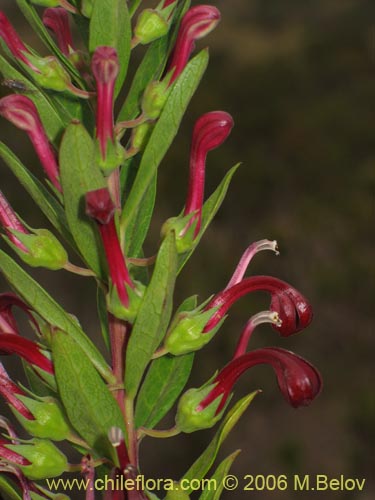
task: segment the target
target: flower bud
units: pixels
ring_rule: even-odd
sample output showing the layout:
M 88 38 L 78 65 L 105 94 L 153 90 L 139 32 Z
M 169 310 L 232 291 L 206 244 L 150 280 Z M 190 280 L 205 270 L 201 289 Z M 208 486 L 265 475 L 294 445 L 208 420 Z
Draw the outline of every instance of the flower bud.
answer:
M 91 18 L 93 9 L 93 6 L 94 0 L 81 0 L 81 12 L 83 15 L 84 16 L 88 18 Z
M 5 447 L 29 462 L 29 465 L 20 465 L 16 463 L 13 465 L 17 465 L 25 475 L 28 478 L 32 480 L 38 480 L 60 476 L 62 474 L 67 470 L 67 460 L 64 454 L 48 440 L 35 438 L 28 441 L 24 444 L 8 444 Z
M 143 149 L 147 141 L 152 130 L 151 124 L 146 122 L 139 125 L 135 128 L 133 129 L 131 137 L 131 141 L 132 149 L 136 151 L 139 151 Z
M 167 85 L 165 81 L 154 81 L 149 84 L 145 90 L 142 100 L 142 110 L 144 114 L 148 119 L 153 120 L 158 118 L 165 104 L 170 92 Z
M 9 243 L 24 262 L 33 267 L 43 267 L 52 270 L 58 270 L 64 268 L 64 267 L 68 261 L 68 256 L 64 248 L 54 235 L 48 229 L 35 229 L 32 234 L 26 234 L 13 230 L 10 231 L 18 238 L 25 247 L 26 251 L 20 250 L 17 245 L 10 242 Z
M 202 410 L 199 405 L 210 393 L 215 386 L 211 384 L 207 384 L 202 387 L 195 389 L 191 389 L 184 393 L 180 399 L 178 404 L 176 416 L 176 426 L 181 432 L 190 433 L 203 429 L 211 428 L 213 426 L 220 420 L 225 410 L 225 407 L 217 414 L 217 409 L 221 400 L 219 399 L 207 406 Z
M 146 45 L 159 38 L 163 36 L 168 32 L 169 28 L 169 24 L 163 16 L 161 12 L 153 9 L 144 9 L 138 17 L 136 25 L 134 29 L 135 42 L 141 43 L 142 45 Z
M 57 43 L 62 53 L 67 57 L 74 52 L 73 45 L 72 35 L 69 24 L 69 18 L 68 14 L 65 9 L 59 7 L 55 8 L 48 8 L 44 11 L 42 20 L 44 25 L 50 29 L 55 35 L 57 39 Z
M 66 419 L 58 402 L 53 397 L 45 397 L 35 400 L 25 395 L 18 395 L 17 397 L 32 414 L 33 419 L 27 419 L 20 413 L 11 406 L 11 408 L 16 417 L 27 432 L 33 436 L 39 438 L 49 439 L 55 441 L 60 441 L 68 438 L 71 433 L 71 429 Z

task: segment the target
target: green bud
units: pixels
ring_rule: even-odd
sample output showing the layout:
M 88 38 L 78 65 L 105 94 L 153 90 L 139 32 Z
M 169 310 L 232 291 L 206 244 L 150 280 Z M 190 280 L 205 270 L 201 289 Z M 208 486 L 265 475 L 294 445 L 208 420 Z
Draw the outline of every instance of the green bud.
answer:
M 122 164 L 124 160 L 124 148 L 117 141 L 113 142 L 110 140 L 108 140 L 106 145 L 105 158 L 103 159 L 101 154 L 99 142 L 97 140 L 97 151 L 96 158 L 99 165 L 104 175 L 109 175 L 111 172 Z
M 129 303 L 127 308 L 121 301 L 118 295 L 116 287 L 111 284 L 109 292 L 107 295 L 107 306 L 109 311 L 117 318 L 133 323 L 138 313 L 139 308 L 144 295 L 145 287 L 143 284 L 137 281 L 132 281 L 136 287 L 132 288 L 126 285 L 126 289 L 128 294 Z
M 167 219 L 163 225 L 161 229 L 161 237 L 164 238 L 166 234 L 172 230 L 175 232 L 176 238 L 176 248 L 178 254 L 183 254 L 190 251 L 194 248 L 195 244 L 194 242 L 196 238 L 195 239 L 194 235 L 196 224 L 195 220 L 185 232 L 185 229 L 189 222 L 194 216 L 194 212 L 184 217 L 180 216 Z
M 147 141 L 150 134 L 152 130 L 152 128 L 151 124 L 146 122 L 134 128 L 132 133 L 131 140 L 132 149 L 138 150 L 142 150 Z
M 42 87 L 57 91 L 63 91 L 67 90 L 71 82 L 70 78 L 68 74 L 59 62 L 54 56 L 50 56 L 43 58 L 28 54 L 27 57 L 30 61 L 40 72 L 32 71 L 32 76 L 37 83 Z
M 140 43 L 144 45 L 149 43 L 167 34 L 169 27 L 168 23 L 160 13 L 155 10 L 151 9 L 144 9 L 138 17 L 134 32 L 135 39 Z
M 81 12 L 85 17 L 90 18 L 91 18 L 93 9 L 93 0 L 82 0 L 81 3 Z
M 142 108 L 143 112 L 149 119 L 154 120 L 158 118 L 162 110 L 169 95 L 170 91 L 170 87 L 168 87 L 168 83 L 165 81 L 152 81 L 146 88 L 143 95 L 142 102 Z
M 164 344 L 167 351 L 173 355 L 180 355 L 199 350 L 205 346 L 213 337 L 221 326 L 224 319 L 223 319 L 209 332 L 203 334 L 203 329 L 212 316 L 216 311 L 216 309 L 212 309 L 197 314 L 197 310 L 191 312 L 181 313 L 174 324 L 173 324 Z
M 166 497 L 165 495 L 165 500 L 190 500 L 190 496 L 185 492 L 187 491 L 182 490 L 178 482 L 174 482 L 174 489 L 168 491 Z
M 42 439 L 33 439 L 26 442 L 27 444 L 6 445 L 6 447 L 27 459 L 32 464 L 25 466 L 18 466 L 28 479 L 37 480 L 60 476 L 67 468 L 67 460 L 64 454 L 48 440 Z
M 68 256 L 62 245 L 50 231 L 46 229 L 34 229 L 29 235 L 15 230 L 10 230 L 24 245 L 29 250 L 26 252 L 20 249 L 14 244 L 8 240 L 8 242 L 21 258 L 26 263 L 33 267 L 43 267 L 52 270 L 58 270 L 63 268 L 68 261 Z
M 33 415 L 35 420 L 29 420 L 23 416 L 11 406 L 13 412 L 20 423 L 31 435 L 40 438 L 50 439 L 56 441 L 60 441 L 65 439 L 72 433 L 69 424 L 68 424 L 60 406 L 54 398 L 48 397 L 39 398 L 39 400 L 35 400 L 26 396 L 17 395 L 18 399 L 26 406 Z
M 178 405 L 176 417 L 176 425 L 183 433 L 191 433 L 203 429 L 211 428 L 213 426 L 221 419 L 227 405 L 223 409 L 217 416 L 215 414 L 222 398 L 219 397 L 205 408 L 199 411 L 197 409 L 201 403 L 214 387 L 215 386 L 209 382 L 200 388 L 194 388 L 187 391 L 180 399 Z

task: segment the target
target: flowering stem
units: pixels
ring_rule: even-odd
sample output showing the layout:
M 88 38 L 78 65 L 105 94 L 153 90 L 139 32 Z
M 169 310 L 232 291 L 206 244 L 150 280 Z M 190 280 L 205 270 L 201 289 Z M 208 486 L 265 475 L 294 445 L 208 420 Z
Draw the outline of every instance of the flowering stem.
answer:
M 110 313 L 108 313 L 112 361 L 112 370 L 116 380 L 115 397 L 124 416 L 126 419 L 124 403 L 124 391 L 123 384 L 125 365 L 125 354 L 127 339 L 128 327 L 126 322 L 115 317 Z
M 138 463 L 138 459 L 137 438 L 135 430 L 134 419 L 134 400 L 125 395 L 125 421 L 128 439 L 128 446 L 129 460 L 132 465 L 137 467 Z
M 134 128 L 140 125 L 146 121 L 147 121 L 147 118 L 143 113 L 136 118 L 132 120 L 118 122 L 115 127 L 115 135 L 117 136 L 121 134 L 124 130 L 125 129 Z
M 149 436 L 155 438 L 166 438 L 173 437 L 177 435 L 181 432 L 177 427 L 177 426 L 172 427 L 172 428 L 165 430 L 148 429 L 143 427 L 140 427 L 137 434 L 139 439 L 143 437 L 144 436 Z
M 67 262 L 64 267 L 65 270 L 72 273 L 82 276 L 92 277 L 96 276 L 94 272 L 92 270 L 78 266 L 75 265 L 69 262 Z

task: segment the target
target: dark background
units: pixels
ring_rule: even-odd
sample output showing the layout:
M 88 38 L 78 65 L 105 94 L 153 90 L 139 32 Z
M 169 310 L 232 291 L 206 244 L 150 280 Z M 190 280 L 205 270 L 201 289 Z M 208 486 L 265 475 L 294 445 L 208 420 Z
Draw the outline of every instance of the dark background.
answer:
M 177 283 L 176 304 L 189 294 L 198 293 L 201 300 L 223 288 L 243 251 L 250 242 L 264 238 L 277 239 L 281 250 L 279 258 L 268 252 L 257 255 L 248 272 L 274 275 L 290 282 L 310 299 L 316 314 L 312 326 L 295 337 L 280 340 L 269 327 L 258 328 L 252 340 L 252 347 L 280 345 L 305 357 L 319 368 L 324 378 L 324 391 L 311 407 L 295 411 L 285 404 L 269 367 L 259 367 L 246 374 L 235 388 L 236 399 L 259 387 L 263 389 L 223 446 L 221 459 L 239 447 L 243 450 L 231 470 L 240 478 L 247 474 L 296 474 L 325 474 L 331 477 L 367 478 L 363 493 L 325 492 L 243 492 L 227 493 L 223 498 L 258 498 L 273 499 L 306 498 L 368 500 L 375 497 L 374 454 L 375 423 L 373 306 L 375 293 L 374 237 L 375 135 L 375 3 L 369 0 L 234 0 L 212 2 L 223 12 L 221 24 L 200 46 L 210 45 L 211 64 L 185 118 L 177 140 L 164 161 L 160 172 L 157 208 L 147 248 L 149 255 L 155 251 L 162 222 L 180 211 L 185 199 L 191 130 L 196 118 L 206 111 L 222 109 L 232 113 L 236 125 L 229 140 L 218 150 L 209 155 L 207 170 L 207 194 L 212 192 L 229 167 L 238 161 L 242 163 L 220 212 Z M 229 360 L 242 327 L 250 315 L 268 306 L 268 298 L 260 294 L 241 299 L 215 340 L 196 357 L 192 386 L 200 385 Z M 147 439 L 141 449 L 145 473 L 152 477 L 179 477 L 204 448 L 213 434 L 214 430 L 157 442 Z M 87 331 L 94 336 L 98 331 L 93 302 L 93 287 L 63 273 L 38 272 L 32 272 L 68 309 L 79 317 Z M 29 224 L 41 227 L 45 222 L 2 164 L 0 187 Z M 1 136 L 35 171 L 39 168 L 31 147 L 22 133 L 1 119 Z M 30 44 L 39 47 L 11 0 L 1 0 L 1 5 Z

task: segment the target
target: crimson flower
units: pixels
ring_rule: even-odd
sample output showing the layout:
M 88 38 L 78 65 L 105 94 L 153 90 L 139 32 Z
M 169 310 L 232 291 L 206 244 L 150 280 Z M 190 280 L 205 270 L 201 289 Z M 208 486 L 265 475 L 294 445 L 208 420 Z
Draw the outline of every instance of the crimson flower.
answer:
M 220 19 L 220 12 L 216 7 L 208 5 L 199 5 L 189 9 L 183 17 L 176 42 L 168 67 L 168 72 L 173 70 L 169 84 L 173 83 L 178 77 L 184 69 L 191 54 L 194 49 L 195 41 L 202 38 L 212 31 L 217 25 Z M 164 4 L 164 8 L 173 2 L 168 0 Z
M 8 95 L 0 100 L 0 114 L 18 128 L 25 131 L 28 135 L 33 145 L 46 174 L 49 179 L 56 188 L 61 192 L 61 186 L 59 180 L 59 171 L 54 151 L 47 137 L 37 109 L 33 102 L 28 97 L 21 95 Z
M 48 8 L 44 10 L 43 16 L 42 20 L 44 25 L 50 29 L 55 35 L 57 39 L 57 43 L 62 53 L 67 57 L 74 51 L 73 48 L 72 34 L 70 29 L 69 20 L 69 16 L 66 10 L 60 7 L 54 8 Z

